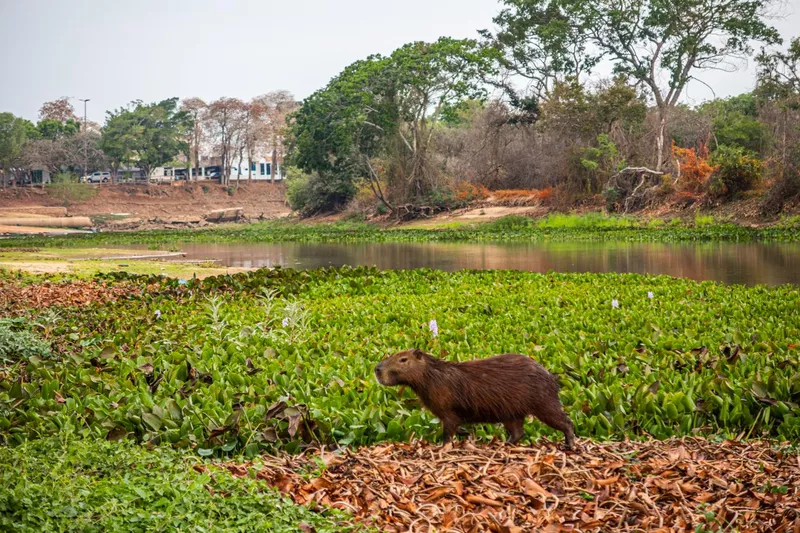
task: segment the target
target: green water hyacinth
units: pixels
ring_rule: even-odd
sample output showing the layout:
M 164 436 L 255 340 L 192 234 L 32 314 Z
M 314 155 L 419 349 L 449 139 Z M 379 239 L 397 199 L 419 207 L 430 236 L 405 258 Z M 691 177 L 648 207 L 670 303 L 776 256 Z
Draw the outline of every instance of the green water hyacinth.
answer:
M 630 274 L 541 274 L 511 271 L 379 271 L 370 267 L 298 271 L 278 269 L 189 281 L 183 286 L 175 280 L 118 275 L 102 277 L 111 284 L 116 279 L 158 284 L 159 290 L 141 297 L 82 309 L 60 309 L 60 320 L 44 329 L 27 327 L 54 348 L 52 357 L 28 357 L 3 363 L 0 384 L 0 441 L 8 445 L 68 430 L 90 438 L 124 439 L 203 450 L 203 455 L 252 454 L 277 448 L 296 452 L 308 444 L 349 445 L 419 437 L 438 441 L 441 427 L 431 414 L 421 409 L 413 393 L 379 386 L 373 378 L 373 367 L 387 354 L 414 346 L 454 362 L 506 353 L 527 353 L 560 377 L 562 401 L 580 437 L 598 439 L 659 438 L 700 433 L 723 437 L 748 436 L 798 440 L 800 433 L 800 291 L 796 286 L 750 287 Z M 542 436 L 561 438 L 536 421 L 526 423 L 526 443 Z M 502 427 L 479 425 L 471 428 L 474 438 L 484 440 L 503 435 Z M 37 323 L 38 310 L 19 319 Z M 430 320 L 435 312 L 437 336 L 431 335 Z M 615 299 L 625 304 L 614 310 L 608 304 Z

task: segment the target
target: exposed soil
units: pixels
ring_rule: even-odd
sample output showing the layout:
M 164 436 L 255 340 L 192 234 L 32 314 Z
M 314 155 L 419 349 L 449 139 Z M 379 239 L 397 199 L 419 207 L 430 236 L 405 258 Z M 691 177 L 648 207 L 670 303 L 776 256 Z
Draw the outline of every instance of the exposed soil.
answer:
M 0 190 L 0 206 L 6 212 L 16 208 L 29 210 L 36 207 L 66 207 L 70 216 L 80 215 L 91 216 L 103 223 L 103 215 L 125 214 L 144 223 L 148 221 L 179 222 L 200 221 L 204 214 L 216 209 L 242 207 L 245 217 L 252 219 L 284 216 L 290 212 L 285 201 L 285 186 L 279 183 L 273 184 L 264 182 L 242 183 L 225 187 L 215 183 L 174 182 L 170 184 L 144 185 L 122 184 L 81 185 L 96 189 L 96 194 L 90 198 L 74 202 L 66 202 L 50 194 L 49 190 L 29 187 Z M 125 222 L 124 217 L 112 217 L 120 219 L 113 222 Z
M 443 446 L 420 443 L 378 445 L 338 454 L 315 452 L 302 456 L 260 458 L 261 467 L 250 463 L 224 463 L 220 465 L 239 477 L 254 474 L 302 505 L 322 505 L 342 509 L 382 531 L 442 532 L 446 531 L 519 533 L 525 531 L 559 532 L 566 531 L 724 531 L 792 533 L 800 531 L 800 457 L 763 442 L 712 442 L 695 437 L 665 441 L 602 443 L 580 440 L 577 452 L 564 453 L 550 443 L 527 448 L 496 443 L 477 447 L 469 441 Z M 300 473 L 316 471 L 319 459 L 328 467 L 318 477 L 306 478 Z

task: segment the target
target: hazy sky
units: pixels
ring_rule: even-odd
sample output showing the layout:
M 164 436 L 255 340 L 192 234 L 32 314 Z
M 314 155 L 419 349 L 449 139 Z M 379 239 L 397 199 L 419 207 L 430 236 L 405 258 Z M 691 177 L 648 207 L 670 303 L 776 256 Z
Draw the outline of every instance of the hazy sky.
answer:
M 42 102 L 65 96 L 71 97 L 80 116 L 84 105 L 76 99 L 89 97 L 88 118 L 102 123 L 107 109 L 114 109 L 136 99 L 149 102 L 171 97 L 198 96 L 208 101 L 222 96 L 249 98 L 272 90 L 287 89 L 300 99 L 323 86 L 345 66 L 372 53 L 387 53 L 409 41 L 434 40 L 440 36 L 476 37 L 476 29 L 488 28 L 500 5 L 494 0 L 405 0 L 398 2 L 363 0 L 0 0 L 0 109 L 35 121 Z M 720 97 L 747 91 L 754 86 L 754 69 L 752 64 L 734 74 L 708 73 L 701 76 Z M 800 0 L 787 0 L 784 18 L 772 22 L 786 38 L 800 34 Z M 710 90 L 695 82 L 687 92 L 687 101 L 697 103 L 711 96 Z

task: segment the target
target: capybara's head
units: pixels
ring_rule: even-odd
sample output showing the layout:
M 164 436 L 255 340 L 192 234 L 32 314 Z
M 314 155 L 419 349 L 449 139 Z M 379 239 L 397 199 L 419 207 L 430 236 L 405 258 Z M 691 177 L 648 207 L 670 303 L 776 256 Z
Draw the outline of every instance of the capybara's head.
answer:
M 426 368 L 429 363 L 427 354 L 418 349 L 414 349 L 398 352 L 388 357 L 376 366 L 375 373 L 377 379 L 379 383 L 386 386 L 403 385 L 411 385 L 422 382 L 424 378 Z

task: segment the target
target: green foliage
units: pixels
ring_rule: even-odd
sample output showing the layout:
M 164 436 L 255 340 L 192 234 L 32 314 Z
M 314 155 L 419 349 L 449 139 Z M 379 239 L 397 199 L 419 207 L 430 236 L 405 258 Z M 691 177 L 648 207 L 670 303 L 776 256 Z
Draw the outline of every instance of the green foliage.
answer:
M 188 111 L 178 110 L 178 98 L 170 98 L 157 103 L 144 104 L 140 101 L 133 102 L 131 107 L 108 113 L 108 118 L 102 131 L 101 148 L 109 158 L 118 164 L 137 166 L 148 176 L 153 169 L 165 164 L 187 150 L 187 137 L 191 122 Z
M 750 154 L 741 147 L 720 145 L 711 155 L 710 162 L 716 169 L 709 179 L 708 190 L 713 197 L 722 198 L 730 198 L 738 193 L 752 189 L 761 179 L 763 166 L 760 160 Z
M 575 230 L 586 229 L 611 229 L 630 228 L 637 227 L 637 220 L 631 217 L 617 216 L 605 216 L 599 213 L 588 213 L 583 215 L 552 214 L 540 220 L 537 224 L 538 228 L 557 229 L 571 229 Z
M 699 107 L 700 112 L 711 116 L 713 126 L 714 140 L 712 147 L 717 145 L 736 146 L 757 154 L 764 150 L 768 141 L 768 132 L 764 124 L 758 120 L 758 111 L 756 97 L 752 94 L 744 94 L 728 98 L 715 100 Z
M 17 117 L 10 113 L 0 113 L 0 167 L 4 171 L 1 186 L 5 186 L 9 177 L 11 162 L 20 155 L 24 143 L 27 137 L 29 122 L 23 119 Z
M 20 382 L 21 367 L 12 367 L 0 387 L 0 435 L 9 444 L 66 431 L 97 439 L 125 438 L 197 449 L 201 455 L 252 454 L 279 447 L 293 452 L 314 441 L 357 444 L 422 437 L 435 440 L 440 430 L 433 416 L 393 389 L 376 384 L 373 368 L 387 353 L 413 345 L 455 361 L 508 352 L 528 353 L 562 377 L 561 397 L 580 435 L 599 439 L 649 435 L 659 438 L 702 431 L 731 435 L 746 433 L 800 439 L 800 377 L 796 344 L 800 331 L 800 292 L 790 286 L 777 288 L 733 286 L 662 277 L 608 274 L 538 274 L 509 271 L 380 271 L 371 267 L 300 271 L 275 269 L 188 282 L 160 281 L 160 290 L 144 297 L 86 309 L 64 309 L 48 340 L 66 348 L 60 361 L 46 360 L 25 367 L 26 380 Z M 502 428 L 482 425 L 474 430 L 481 440 L 502 433 Z M 527 424 L 528 437 L 553 434 L 539 423 Z M 440 336 L 433 338 L 426 324 L 436 318 Z M 158 279 L 132 278 L 143 284 Z
M 714 223 L 714 219 L 713 215 L 700 215 L 698 212 L 695 216 L 694 221 L 695 226 L 700 228 L 712 226 Z
M 313 176 L 309 181 L 309 188 L 319 182 L 318 191 L 335 194 L 359 179 L 371 180 L 378 195 L 378 184 L 383 180 L 402 195 L 408 193 L 416 197 L 423 197 L 435 189 L 428 163 L 431 130 L 444 115 L 449 116 L 465 99 L 481 99 L 484 93 L 479 84 L 480 77 L 491 71 L 491 52 L 480 48 L 475 41 L 442 38 L 434 43 L 414 42 L 397 49 L 388 57 L 374 55 L 350 65 L 325 87 L 308 97 L 293 118 L 290 141 L 292 163 Z M 387 160 L 386 165 L 379 165 L 377 158 Z M 330 200 L 326 204 L 338 204 L 338 200 Z
M 69 119 L 65 122 L 50 118 L 46 118 L 39 121 L 36 126 L 37 134 L 37 138 L 54 141 L 64 137 L 69 137 L 78 133 L 81 128 L 81 124 L 77 120 Z
M 301 532 L 300 524 L 305 523 L 310 531 L 329 533 L 361 530 L 348 524 L 349 520 L 337 510 L 313 510 L 292 504 L 260 480 L 249 478 L 235 478 L 227 471 L 209 464 L 203 473 L 192 468 L 198 462 L 177 451 L 163 447 L 149 449 L 129 443 L 79 439 L 62 437 L 31 442 L 17 447 L 0 447 L 0 530 L 22 532 L 180 531 L 195 532 L 220 531 Z
M 109 232 L 55 237 L 27 237 L 0 239 L 0 248 L 29 247 L 77 247 L 88 248 L 112 245 L 140 244 L 155 249 L 179 246 L 184 243 L 243 242 L 271 243 L 286 242 L 312 243 L 345 242 L 537 242 L 545 241 L 564 242 L 584 241 L 627 242 L 793 242 L 800 242 L 800 233 L 794 228 L 772 226 L 759 229 L 728 224 L 717 224 L 699 229 L 680 225 L 680 219 L 676 218 L 665 228 L 649 228 L 635 223 L 633 219 L 620 227 L 613 227 L 615 218 L 591 213 L 584 215 L 554 215 L 555 219 L 572 220 L 576 221 L 558 228 L 533 226 L 508 229 L 496 229 L 505 219 L 480 225 L 435 229 L 383 229 L 377 225 L 364 224 L 356 225 L 342 223 L 309 224 L 273 221 L 244 225 L 221 226 L 197 230 L 155 230 L 113 233 Z
M 590 193 L 598 190 L 615 173 L 625 166 L 625 162 L 618 150 L 616 145 L 607 134 L 599 134 L 596 140 L 596 146 L 591 146 L 584 148 L 578 158 L 579 162 L 576 171 L 581 177 L 581 182 L 585 192 Z
M 62 205 L 67 207 L 74 204 L 91 198 L 97 195 L 97 190 L 93 187 L 80 183 L 76 175 L 69 173 L 59 173 L 52 176 L 51 182 L 47 187 L 51 197 L 59 200 Z
M 309 215 L 341 209 L 354 197 L 357 191 L 354 182 L 347 173 L 335 173 L 337 172 L 307 174 L 295 167 L 288 167 L 287 172 L 286 184 L 287 188 L 286 193 L 290 206 L 303 215 Z
M 18 319 L 0 318 L 0 363 L 5 364 L 23 361 L 30 362 L 52 357 L 51 346 L 32 331 L 24 319 Z

